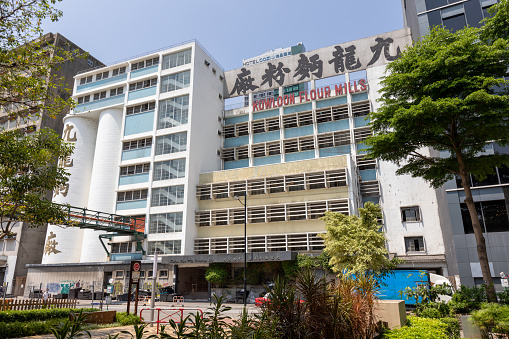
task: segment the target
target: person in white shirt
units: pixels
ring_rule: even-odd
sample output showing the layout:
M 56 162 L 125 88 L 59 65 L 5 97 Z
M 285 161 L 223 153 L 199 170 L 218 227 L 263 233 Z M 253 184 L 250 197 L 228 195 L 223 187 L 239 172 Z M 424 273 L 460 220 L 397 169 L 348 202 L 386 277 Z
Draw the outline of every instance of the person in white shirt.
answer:
M 49 293 L 49 289 L 46 289 L 46 290 L 43 295 L 43 299 L 44 301 L 48 300 L 50 295 Z

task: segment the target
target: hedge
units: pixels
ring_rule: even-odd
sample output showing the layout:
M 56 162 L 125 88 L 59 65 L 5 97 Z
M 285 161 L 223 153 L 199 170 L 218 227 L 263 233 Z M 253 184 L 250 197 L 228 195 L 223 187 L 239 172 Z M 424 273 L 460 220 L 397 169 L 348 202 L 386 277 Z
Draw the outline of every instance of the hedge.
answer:
M 437 319 L 414 317 L 416 316 L 412 316 L 408 317 L 408 321 L 407 325 L 399 329 L 391 330 L 384 333 L 384 338 L 393 339 L 426 339 L 430 338 L 437 339 L 459 338 L 459 326 L 457 322 L 447 320 L 446 322 Z
M 56 324 L 60 321 L 64 321 L 66 319 L 57 319 L 59 318 L 48 321 L 43 321 L 21 322 L 14 322 L 10 323 L 0 322 L 0 339 L 9 338 L 15 338 L 26 337 L 36 335 L 47 334 L 51 333 L 50 329 L 52 325 Z
M 0 323 L 5 322 L 5 323 L 20 322 L 43 321 L 52 319 L 63 318 L 68 318 L 71 312 L 79 312 L 79 309 L 36 309 L 32 310 L 8 311 L 0 311 Z M 98 309 L 92 308 L 84 308 L 83 311 L 86 312 L 93 312 L 98 311 Z
M 138 324 L 142 324 L 140 317 L 134 314 L 127 314 L 127 312 L 117 312 L 116 315 L 116 321 L 122 325 L 123 326 L 133 325 Z

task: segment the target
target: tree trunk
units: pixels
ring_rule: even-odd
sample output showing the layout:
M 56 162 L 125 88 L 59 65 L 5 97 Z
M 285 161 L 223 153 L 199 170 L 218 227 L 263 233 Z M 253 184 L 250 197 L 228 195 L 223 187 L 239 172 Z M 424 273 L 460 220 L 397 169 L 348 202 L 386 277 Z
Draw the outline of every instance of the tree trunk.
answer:
M 484 235 L 482 230 L 473 199 L 471 189 L 469 174 L 467 173 L 461 153 L 456 153 L 459 165 L 460 176 L 462 181 L 462 185 L 464 189 L 465 197 L 464 201 L 467 206 L 471 219 L 472 224 L 477 246 L 477 251 L 484 281 L 486 285 L 487 298 L 489 302 L 497 302 L 496 294 L 490 270 Z

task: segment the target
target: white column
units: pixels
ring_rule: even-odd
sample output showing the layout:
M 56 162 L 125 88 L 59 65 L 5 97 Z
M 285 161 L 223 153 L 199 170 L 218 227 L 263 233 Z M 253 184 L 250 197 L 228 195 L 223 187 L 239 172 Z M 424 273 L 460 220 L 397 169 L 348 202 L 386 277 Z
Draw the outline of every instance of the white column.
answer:
M 121 141 L 122 109 L 114 108 L 103 110 L 100 114 L 98 126 L 94 163 L 90 184 L 90 194 L 88 200 L 88 209 L 108 213 L 115 213 L 116 191 L 118 184 L 119 166 L 121 151 Z M 83 242 L 81 254 L 81 262 L 102 262 L 107 260 L 107 255 L 99 239 L 100 234 L 107 233 L 103 231 L 95 231 L 92 229 L 85 229 L 83 237 Z
M 93 164 L 95 145 L 97 130 L 97 121 L 90 119 L 74 115 L 69 115 L 64 118 L 64 126 L 63 139 L 68 142 L 73 143 L 75 148 L 73 154 L 63 164 L 65 168 L 70 174 L 68 186 L 56 190 L 53 196 L 53 202 L 62 204 L 67 203 L 75 207 L 86 207 L 88 202 L 89 190 L 91 176 Z M 48 225 L 44 254 L 42 260 L 42 264 L 65 263 L 79 262 L 81 254 L 83 234 L 83 230 L 77 228 Z

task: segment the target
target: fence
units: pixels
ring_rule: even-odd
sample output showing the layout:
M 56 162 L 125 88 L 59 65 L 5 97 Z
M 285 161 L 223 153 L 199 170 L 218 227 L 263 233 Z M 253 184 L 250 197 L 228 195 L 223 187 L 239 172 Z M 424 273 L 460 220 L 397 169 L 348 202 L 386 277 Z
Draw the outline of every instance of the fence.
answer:
M 203 310 L 196 308 L 143 308 L 140 312 L 140 317 L 144 323 L 149 324 L 157 324 L 157 334 L 159 334 L 159 328 L 161 324 L 167 324 L 171 320 L 175 321 L 175 323 L 180 323 L 181 320 L 185 318 L 184 316 L 190 315 L 195 311 L 199 312 L 199 313 L 203 319 Z M 142 313 L 147 312 L 153 313 L 149 315 L 144 317 Z M 155 312 L 157 312 L 157 320 L 152 318 Z M 148 320 L 149 317 L 152 320 Z
M 77 303 L 76 299 L 71 300 L 65 299 L 50 299 L 46 300 L 36 299 L 26 300 L 6 299 L 5 301 L 0 299 L 0 311 L 15 310 L 26 310 L 48 308 L 76 308 Z

